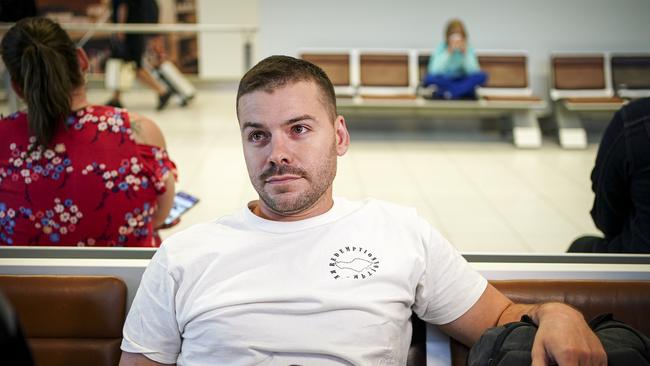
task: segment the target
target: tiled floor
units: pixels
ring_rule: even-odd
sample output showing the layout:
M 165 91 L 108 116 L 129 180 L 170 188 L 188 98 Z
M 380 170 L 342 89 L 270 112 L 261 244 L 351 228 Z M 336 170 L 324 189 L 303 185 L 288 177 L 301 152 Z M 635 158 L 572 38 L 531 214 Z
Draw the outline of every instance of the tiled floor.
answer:
M 432 124 L 429 129 L 418 126 L 404 130 L 376 131 L 369 133 L 367 125 L 357 128 L 350 118 L 352 145 L 347 155 L 340 159 L 338 176 L 335 182 L 335 194 L 352 198 L 374 197 L 414 206 L 462 252 L 562 252 L 576 236 L 586 233 L 598 233 L 588 214 L 593 197 L 590 188 L 589 174 L 595 158 L 596 146 L 591 144 L 587 150 L 569 151 L 561 149 L 554 140 L 548 139 L 540 150 L 520 150 L 513 147 L 508 138 L 465 121 L 471 133 L 457 133 L 465 127 L 454 124 L 447 128 Z M 127 107 L 150 116 L 159 123 L 166 137 L 169 151 L 179 168 L 180 176 L 178 188 L 199 196 L 202 201 L 184 216 L 178 226 L 163 233 L 163 237 L 194 224 L 232 212 L 256 196 L 249 183 L 242 154 L 234 107 L 235 92 L 233 87 L 222 87 L 212 91 L 201 91 L 191 106 L 183 109 L 174 105 L 162 112 L 156 112 L 153 93 L 145 91 L 129 92 L 125 99 Z M 92 101 L 100 103 L 108 99 L 106 92 L 96 91 L 90 93 Z

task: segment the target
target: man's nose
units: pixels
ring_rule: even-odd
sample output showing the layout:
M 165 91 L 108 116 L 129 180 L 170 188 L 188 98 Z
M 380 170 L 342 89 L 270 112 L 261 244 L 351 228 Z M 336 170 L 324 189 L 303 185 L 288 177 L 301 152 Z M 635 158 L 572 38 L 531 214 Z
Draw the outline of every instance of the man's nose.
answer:
M 274 165 L 290 164 L 292 160 L 292 156 L 291 152 L 290 143 L 286 137 L 280 136 L 274 136 L 270 144 L 271 150 L 269 157 L 269 162 Z

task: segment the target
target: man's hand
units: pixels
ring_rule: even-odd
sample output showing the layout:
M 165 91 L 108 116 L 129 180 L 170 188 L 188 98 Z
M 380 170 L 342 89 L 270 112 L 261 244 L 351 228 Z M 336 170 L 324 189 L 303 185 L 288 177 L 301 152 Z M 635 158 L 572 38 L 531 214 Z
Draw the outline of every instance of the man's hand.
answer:
M 462 316 L 450 323 L 439 326 L 445 333 L 471 347 L 488 328 L 520 320 L 524 314 L 528 314 L 538 326 L 532 350 L 532 365 L 537 366 L 557 364 L 561 366 L 571 366 L 575 365 L 586 366 L 607 366 L 607 357 L 602 345 L 596 336 L 588 326 L 580 312 L 565 304 L 558 303 L 532 304 L 514 304 L 489 283 L 487 288 L 477 302 Z
M 532 350 L 532 365 L 536 366 L 557 364 L 561 366 L 566 365 L 584 365 L 607 366 L 607 356 L 600 341 L 588 326 L 581 313 L 567 305 L 559 303 L 547 303 L 533 307 L 530 316 L 538 324 L 538 328 Z

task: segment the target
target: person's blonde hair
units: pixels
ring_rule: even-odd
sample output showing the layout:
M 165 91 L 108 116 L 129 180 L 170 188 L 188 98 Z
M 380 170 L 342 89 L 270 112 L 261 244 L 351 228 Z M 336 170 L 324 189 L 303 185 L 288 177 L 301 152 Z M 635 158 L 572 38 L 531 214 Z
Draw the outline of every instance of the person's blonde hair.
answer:
M 462 35 L 465 39 L 469 38 L 464 25 L 460 19 L 456 18 L 449 20 L 446 26 L 445 37 L 445 41 L 449 41 L 448 40 L 451 35 L 451 34 L 458 33 L 462 34 Z

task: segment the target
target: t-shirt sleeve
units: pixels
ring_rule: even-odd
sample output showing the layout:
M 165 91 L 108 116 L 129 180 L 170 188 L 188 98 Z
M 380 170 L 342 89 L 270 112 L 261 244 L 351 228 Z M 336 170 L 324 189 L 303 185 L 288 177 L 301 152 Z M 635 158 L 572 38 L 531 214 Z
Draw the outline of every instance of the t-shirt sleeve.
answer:
M 175 163 L 170 159 L 165 149 L 151 145 L 141 144 L 137 145 L 138 152 L 142 160 L 144 167 L 150 174 L 154 188 L 158 194 L 163 194 L 166 190 L 165 185 L 165 181 L 171 174 L 176 181 L 177 177 L 177 171 Z
M 476 302 L 485 290 L 487 286 L 487 280 L 471 267 L 467 262 L 445 238 L 424 220 L 420 218 L 420 223 L 422 227 L 425 265 L 424 270 L 417 285 L 413 310 L 422 320 L 434 324 L 446 324 L 457 319 L 468 311 Z
M 169 364 L 176 363 L 181 347 L 181 335 L 176 318 L 175 299 L 178 288 L 176 282 L 167 269 L 164 249 L 159 249 L 144 273 L 139 287 L 128 314 L 123 330 L 123 337 L 121 348 L 125 352 L 142 354 L 146 357 L 157 362 Z

